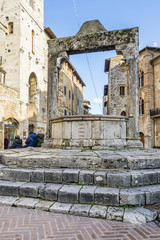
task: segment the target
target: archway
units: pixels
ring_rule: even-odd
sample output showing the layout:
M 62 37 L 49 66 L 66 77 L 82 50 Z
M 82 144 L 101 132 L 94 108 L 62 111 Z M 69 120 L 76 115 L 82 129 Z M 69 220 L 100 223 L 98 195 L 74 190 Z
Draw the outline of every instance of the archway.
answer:
M 4 123 L 4 148 L 6 149 L 10 147 L 12 145 L 16 135 L 17 135 L 17 130 L 19 127 L 19 122 L 14 118 L 8 118 Z
M 49 72 L 48 81 L 47 116 L 48 119 L 47 134 L 48 139 L 51 139 L 52 130 L 51 123 L 52 119 L 59 117 L 58 100 L 58 94 L 59 72 L 60 68 L 61 58 L 69 59 L 69 55 L 75 54 L 95 52 L 114 50 L 119 54 L 123 55 L 123 59 L 128 69 L 128 104 L 130 107 L 127 114 L 129 116 L 127 124 L 128 124 L 127 131 L 127 140 L 130 146 L 134 142 L 139 142 L 138 138 L 139 136 L 139 121 L 138 102 L 139 98 L 138 89 L 138 68 L 139 62 L 138 58 L 139 54 L 138 44 L 138 28 L 124 29 L 123 30 L 107 31 L 98 20 L 92 20 L 94 21 L 85 22 L 82 26 L 79 31 L 75 36 L 49 40 L 48 42 L 49 48 Z
M 144 133 L 142 132 L 140 132 L 140 140 L 142 143 L 144 148 L 145 141 L 144 138 Z

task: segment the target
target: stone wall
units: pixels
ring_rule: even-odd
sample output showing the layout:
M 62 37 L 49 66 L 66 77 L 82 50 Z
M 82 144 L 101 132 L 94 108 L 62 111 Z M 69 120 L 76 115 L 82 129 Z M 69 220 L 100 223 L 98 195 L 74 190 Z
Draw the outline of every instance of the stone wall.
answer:
M 127 118 L 123 117 L 106 116 L 92 115 L 85 116 L 75 116 L 56 118 L 52 120 L 52 147 L 88 147 L 97 148 L 110 147 L 123 148 L 127 146 L 126 135 L 126 128 Z

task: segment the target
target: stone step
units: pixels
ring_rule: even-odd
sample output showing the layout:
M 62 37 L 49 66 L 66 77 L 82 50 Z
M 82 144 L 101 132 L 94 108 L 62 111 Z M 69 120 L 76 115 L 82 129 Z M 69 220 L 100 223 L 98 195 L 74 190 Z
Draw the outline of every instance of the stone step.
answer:
M 112 220 L 127 222 L 138 224 L 154 221 L 155 220 L 157 216 L 157 212 L 153 210 L 147 209 L 143 207 L 137 207 L 131 208 L 125 207 L 116 207 L 108 206 L 96 205 L 80 204 L 64 203 L 49 201 L 41 200 L 37 198 L 29 198 L 23 197 L 19 198 L 19 197 L 0 196 L 0 205 L 5 205 L 9 206 L 24 207 L 26 208 L 52 212 L 57 213 L 69 214 L 73 215 L 89 217 L 96 218 L 101 218 L 105 219 Z
M 64 203 L 69 203 L 94 204 L 108 206 L 120 206 L 131 205 L 135 206 L 148 205 L 160 203 L 160 185 L 155 185 L 126 189 L 121 188 L 121 189 L 117 188 L 105 187 L 94 186 L 82 185 L 66 185 L 62 184 L 40 183 L 33 183 L 4 181 L 0 181 L 0 195 L 9 196 L 16 196 L 14 197 L 20 196 L 27 197 L 40 198 L 51 201 L 56 201 Z
M 79 150 L 58 150 L 50 149 L 52 150 L 36 149 L 24 149 L 20 150 L 18 149 L 13 151 L 10 150 L 1 152 L 0 157 L 0 162 L 10 167 L 25 168 L 70 168 L 99 170 L 114 169 L 130 169 L 134 170 L 147 169 L 153 169 L 160 168 L 160 154 L 159 150 L 150 150 L 150 152 L 144 151 L 143 150 L 139 151 L 116 151 L 87 151 L 83 152 Z
M 143 186 L 153 185 L 160 184 L 160 169 L 142 170 L 130 170 L 110 171 L 112 170 L 104 171 L 93 170 L 71 169 L 30 169 L 8 168 L 4 165 L 0 165 L 0 180 L 14 181 L 25 182 L 35 182 L 61 184 L 69 184 L 73 183 L 76 184 L 89 185 L 104 186 L 115 188 L 131 188 Z

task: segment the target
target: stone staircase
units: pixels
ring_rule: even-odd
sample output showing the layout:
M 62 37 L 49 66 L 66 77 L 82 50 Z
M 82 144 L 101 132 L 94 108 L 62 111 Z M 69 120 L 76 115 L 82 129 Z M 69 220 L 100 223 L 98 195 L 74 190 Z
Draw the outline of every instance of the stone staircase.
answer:
M 51 209 L 55 209 L 59 208 L 64 211 L 67 207 L 72 214 L 74 208 L 79 208 L 79 212 L 87 211 L 88 215 L 94 216 L 92 209 L 96 208 L 107 213 L 112 208 L 114 215 L 113 219 L 115 219 L 115 208 L 123 215 L 120 219 L 124 217 L 124 210 L 127 206 L 131 207 L 140 206 L 151 205 L 160 203 L 160 152 L 149 150 L 152 152 L 140 151 L 130 152 L 125 151 L 120 153 L 113 151 L 87 151 L 83 152 L 76 150 L 70 151 L 64 150 L 27 149 L 23 150 L 2 152 L 0 158 L 1 162 L 0 169 L 0 195 L 15 197 L 21 202 L 23 198 L 27 202 L 26 198 L 32 198 L 36 206 L 40 200 L 47 201 L 54 203 Z M 96 210 L 95 216 L 101 215 Z M 18 206 L 18 202 L 14 201 L 14 205 Z M 102 216 L 106 215 L 101 213 Z

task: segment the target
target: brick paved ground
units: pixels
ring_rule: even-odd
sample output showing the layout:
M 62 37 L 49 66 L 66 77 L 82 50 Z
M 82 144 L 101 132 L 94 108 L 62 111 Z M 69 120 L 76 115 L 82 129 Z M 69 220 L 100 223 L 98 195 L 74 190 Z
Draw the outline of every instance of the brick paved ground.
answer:
M 47 212 L 40 211 L 28 209 L 8 207 L 4 206 L 0 206 L 0 240 L 66 240 L 130 240 L 143 240 L 141 239 L 150 240 L 148 239 L 156 240 L 160 240 L 160 223 L 152 223 L 140 225 L 135 225 L 118 222 L 113 222 L 105 220 L 73 216 L 69 215 L 64 215 Z

